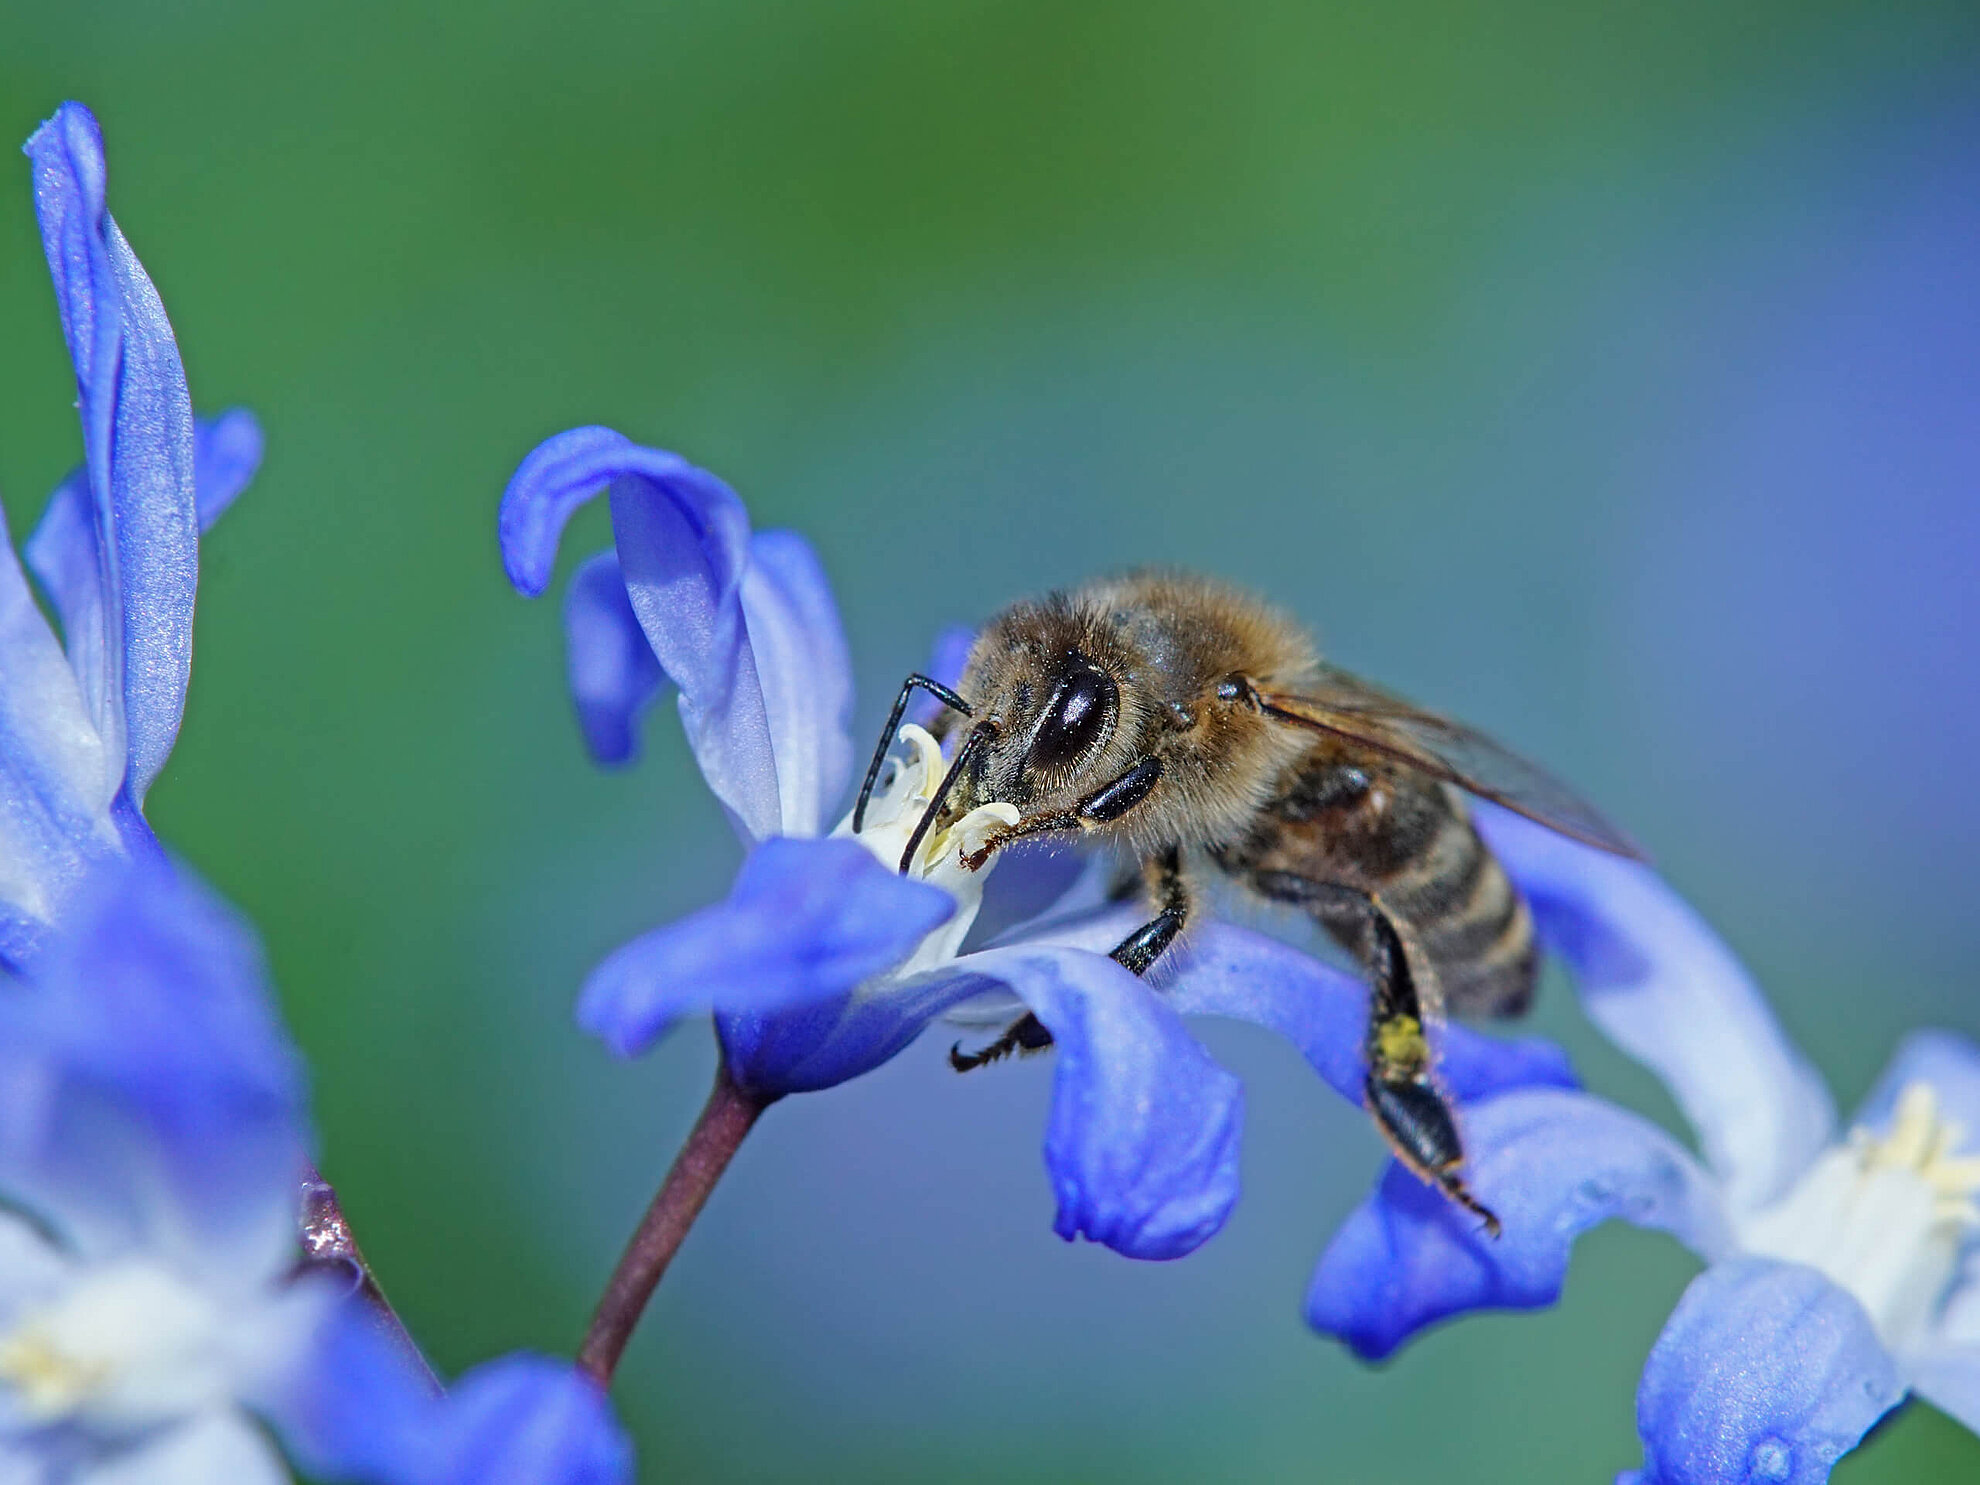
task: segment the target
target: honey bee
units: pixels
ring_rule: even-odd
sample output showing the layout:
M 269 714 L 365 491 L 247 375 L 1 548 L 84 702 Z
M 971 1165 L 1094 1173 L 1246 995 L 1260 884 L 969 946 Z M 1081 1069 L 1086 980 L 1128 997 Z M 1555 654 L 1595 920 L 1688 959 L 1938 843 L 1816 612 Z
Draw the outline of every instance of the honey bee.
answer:
M 962 859 L 979 870 L 998 849 L 1034 836 L 1065 835 L 1113 845 L 1138 862 L 1152 917 L 1110 951 L 1115 962 L 1143 976 L 1184 930 L 1192 907 L 1188 867 L 1206 860 L 1261 897 L 1303 909 L 1365 968 L 1371 983 L 1364 1102 L 1395 1155 L 1497 1234 L 1499 1221 L 1467 1188 L 1458 1124 L 1435 1082 L 1430 1032 L 1440 1014 L 1515 1016 L 1531 1003 L 1539 962 L 1532 917 L 1524 898 L 1473 827 L 1463 795 L 1476 794 L 1603 850 L 1635 857 L 1635 846 L 1559 782 L 1472 729 L 1419 708 L 1323 661 L 1299 624 L 1240 591 L 1181 573 L 1138 572 L 1011 605 L 979 632 L 957 690 L 916 674 L 905 682 L 866 776 L 853 822 L 856 830 L 912 692 L 924 689 L 970 724 L 902 862 L 910 861 L 927 831 L 987 802 L 1009 802 L 1021 815 Z M 949 1053 L 958 1072 L 1051 1045 L 1050 1031 L 1028 1014 L 979 1051 Z

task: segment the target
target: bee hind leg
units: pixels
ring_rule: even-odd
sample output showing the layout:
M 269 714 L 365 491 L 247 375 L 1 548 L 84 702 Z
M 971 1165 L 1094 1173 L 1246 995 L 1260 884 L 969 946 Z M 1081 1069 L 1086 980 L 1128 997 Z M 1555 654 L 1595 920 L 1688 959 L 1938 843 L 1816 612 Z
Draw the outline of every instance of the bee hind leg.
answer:
M 1190 906 L 1178 850 L 1171 849 L 1149 861 L 1146 872 L 1161 908 L 1155 917 L 1126 937 L 1108 956 L 1140 977 L 1178 937 L 1186 923 Z M 1050 1048 L 1053 1035 L 1034 1014 L 1027 1013 L 1003 1032 L 996 1041 L 974 1053 L 963 1053 L 959 1042 L 950 1048 L 949 1063 L 956 1072 L 966 1072 L 1016 1053 L 1028 1054 Z
M 1464 1155 L 1453 1112 L 1432 1081 L 1430 1048 L 1424 1026 L 1422 1001 L 1401 936 L 1381 905 L 1370 897 L 1370 967 L 1373 979 L 1367 1047 L 1369 1069 L 1365 1087 L 1366 1104 L 1386 1141 L 1403 1164 L 1459 1206 L 1478 1217 L 1489 1235 L 1497 1237 L 1502 1229 L 1498 1217 L 1471 1194 L 1462 1176 Z

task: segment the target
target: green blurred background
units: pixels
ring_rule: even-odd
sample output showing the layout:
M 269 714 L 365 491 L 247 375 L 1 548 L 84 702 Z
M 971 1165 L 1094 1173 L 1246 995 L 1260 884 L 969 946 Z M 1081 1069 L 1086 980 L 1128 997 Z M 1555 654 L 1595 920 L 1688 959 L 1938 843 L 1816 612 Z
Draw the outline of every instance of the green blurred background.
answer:
M 21 139 L 66 96 L 92 104 L 109 138 L 112 207 L 166 297 L 201 408 L 252 405 L 269 435 L 264 475 L 206 542 L 193 699 L 153 822 L 259 922 L 314 1076 L 324 1158 L 389 1289 L 438 1362 L 452 1370 L 517 1344 L 564 1351 L 706 1088 L 712 1048 L 697 1030 L 627 1068 L 570 1026 L 573 988 L 605 949 L 720 892 L 736 850 L 663 710 L 638 769 L 606 776 L 584 759 L 563 697 L 559 610 L 511 594 L 494 551 L 493 505 L 513 464 L 544 434 L 598 420 L 713 466 L 772 524 L 804 528 L 836 580 L 862 679 L 862 733 L 937 629 L 1033 589 L 1134 560 L 1186 561 L 1256 585 L 1302 612 L 1344 661 L 1491 727 L 1602 799 L 1747 955 L 1848 1107 L 1909 1024 L 1976 1025 L 1974 571 L 1980 414 L 1980 17 L 1970 4 L 1199 6 L 1171 3 L 246 4 L 244 0 L 0 0 L 0 137 Z M 1373 1134 L 1265 1035 L 1214 1025 L 1204 1036 L 1249 1083 L 1246 1196 L 1227 1232 L 1185 1263 L 1143 1266 L 1055 1240 L 1040 1159 L 1048 1061 L 954 1080 L 933 1037 L 867 1080 L 773 1110 L 694 1234 L 633 1349 L 618 1393 L 648 1480 L 1603 1480 L 1634 1463 L 1633 1384 L 1692 1263 L 1664 1238 L 1611 1228 L 1584 1242 L 1561 1307 L 1437 1332 L 1374 1372 L 1303 1329 L 1298 1306 L 1313 1257 L 1379 1163 Z M 17 533 L 79 452 L 69 379 L 20 163 L 0 198 L 0 490 Z M 1836 1474 L 1856 1485 L 1980 1476 L 1980 1443 L 1918 1404 Z M 1671 1119 L 1656 1086 L 1593 1040 L 1556 981 L 1540 1016 L 1602 1089 Z M 593 510 L 567 551 L 605 540 Z

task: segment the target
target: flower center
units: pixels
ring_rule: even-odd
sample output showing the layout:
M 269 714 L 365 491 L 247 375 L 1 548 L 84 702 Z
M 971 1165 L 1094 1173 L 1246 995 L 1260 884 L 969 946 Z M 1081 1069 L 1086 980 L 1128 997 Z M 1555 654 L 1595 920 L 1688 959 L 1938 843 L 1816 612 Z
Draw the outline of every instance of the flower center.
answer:
M 24 1414 L 39 1424 L 73 1417 L 102 1428 L 141 1428 L 194 1410 L 221 1388 L 220 1319 L 209 1300 L 182 1280 L 151 1263 L 125 1262 L 86 1271 L 56 1300 L 21 1313 L 0 1339 L 0 1386 L 12 1389 Z
M 1825 1152 L 1785 1197 L 1746 1220 L 1740 1236 L 1749 1252 L 1814 1266 L 1863 1303 L 1887 1347 L 1901 1354 L 1923 1339 L 1953 1279 L 1962 1239 L 1980 1223 L 1980 1158 L 1955 1155 L 1966 1132 L 1957 1122 L 1942 1117 L 1936 1093 L 1929 1083 L 1915 1082 L 1903 1089 L 1889 1132 L 1881 1138 L 1859 1127 L 1844 1143 Z
M 962 866 L 961 855 L 980 848 L 996 829 L 1018 822 L 1019 811 L 1008 803 L 991 803 L 975 808 L 944 829 L 929 831 L 910 864 L 909 876 L 947 890 L 957 901 L 957 912 L 923 941 L 913 956 L 894 973 L 897 978 L 916 974 L 954 957 L 981 906 L 984 884 L 997 859 L 993 856 L 982 870 L 973 872 Z M 938 789 L 947 766 L 938 743 L 924 728 L 908 723 L 898 734 L 908 751 L 870 800 L 860 833 L 853 835 L 850 813 L 831 834 L 856 839 L 890 870 L 896 870 L 907 844 Z

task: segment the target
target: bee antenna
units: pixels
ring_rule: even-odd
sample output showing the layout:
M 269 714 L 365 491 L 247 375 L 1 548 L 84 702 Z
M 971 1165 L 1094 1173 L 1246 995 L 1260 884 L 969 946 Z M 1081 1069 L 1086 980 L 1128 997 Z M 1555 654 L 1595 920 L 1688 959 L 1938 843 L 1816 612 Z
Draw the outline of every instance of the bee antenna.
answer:
M 906 678 L 894 703 L 882 732 L 863 781 L 852 818 L 852 829 L 855 836 L 862 831 L 865 813 L 885 760 L 914 690 L 922 688 L 945 705 L 966 717 L 974 715 L 971 708 L 955 691 L 928 677 L 915 672 Z

